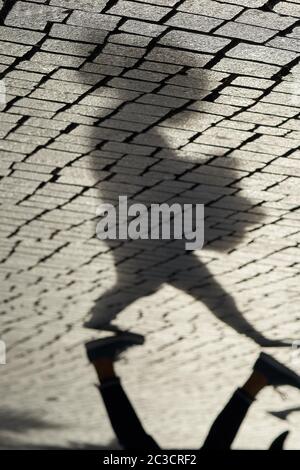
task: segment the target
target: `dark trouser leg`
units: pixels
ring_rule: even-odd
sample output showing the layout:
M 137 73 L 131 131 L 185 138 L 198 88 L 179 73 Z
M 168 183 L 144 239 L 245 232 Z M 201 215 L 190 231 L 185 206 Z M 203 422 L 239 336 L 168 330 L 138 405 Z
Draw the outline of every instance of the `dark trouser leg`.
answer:
M 245 417 L 250 406 L 254 400 L 253 398 L 241 389 L 237 389 L 230 400 L 214 422 L 211 428 L 202 448 L 205 449 L 211 449 L 222 450 L 229 449 Z
M 113 429 L 121 445 L 125 449 L 139 449 L 152 450 L 159 449 L 159 447 L 152 437 L 147 434 L 143 428 L 141 423 L 134 410 L 126 394 L 121 385 L 119 378 L 114 378 L 102 382 L 99 388 Z

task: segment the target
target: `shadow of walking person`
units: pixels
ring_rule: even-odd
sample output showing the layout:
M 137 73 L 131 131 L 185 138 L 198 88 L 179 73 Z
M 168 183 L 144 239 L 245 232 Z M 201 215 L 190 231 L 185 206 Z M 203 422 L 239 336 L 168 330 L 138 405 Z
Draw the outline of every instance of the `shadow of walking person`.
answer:
M 205 249 L 220 250 L 230 254 L 242 243 L 246 245 L 251 242 L 250 232 L 263 225 L 263 212 L 258 201 L 252 201 L 240 195 L 239 181 L 250 172 L 237 167 L 229 153 L 254 137 L 248 130 L 229 129 L 221 124 L 226 117 L 217 111 L 213 102 L 219 89 L 228 81 L 228 75 L 209 69 L 214 56 L 195 53 L 194 41 L 197 33 L 193 33 L 190 43 L 186 44 L 186 33 L 177 29 L 177 39 L 172 44 L 171 12 L 165 26 L 149 22 L 136 22 L 122 16 L 117 28 L 108 34 L 103 45 L 99 46 L 82 68 L 82 73 L 95 71 L 98 66 L 104 75 L 81 104 L 93 104 L 99 113 L 90 137 L 97 144 L 85 157 L 88 166 L 93 173 L 100 202 L 117 204 L 119 195 L 127 196 L 130 203 L 142 203 L 148 207 L 152 204 L 205 204 Z M 154 294 L 165 282 L 189 294 L 195 299 L 204 303 L 216 317 L 239 333 L 247 336 L 261 346 L 282 346 L 290 344 L 268 339 L 251 325 L 239 310 L 232 295 L 217 281 L 198 251 L 186 251 L 184 240 L 107 240 L 117 273 L 116 284 L 96 300 L 86 327 L 104 329 L 124 309 L 142 297 Z M 230 41 L 217 38 L 215 54 Z

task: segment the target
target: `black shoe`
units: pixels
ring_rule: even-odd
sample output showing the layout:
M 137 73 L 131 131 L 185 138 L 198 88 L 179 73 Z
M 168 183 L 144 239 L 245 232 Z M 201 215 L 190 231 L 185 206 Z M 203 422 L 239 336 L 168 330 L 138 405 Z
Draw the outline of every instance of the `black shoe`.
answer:
M 283 450 L 283 446 L 286 439 L 289 433 L 289 431 L 285 431 L 276 438 L 271 445 L 269 449 L 270 450 Z
M 103 358 L 107 358 L 116 359 L 119 354 L 124 351 L 128 348 L 137 345 L 142 345 L 144 342 L 144 336 L 133 333 L 129 333 L 125 332 L 114 336 L 91 341 L 85 344 L 87 355 L 90 362 L 94 362 L 96 359 Z
M 262 352 L 254 365 L 253 369 L 261 373 L 265 376 L 267 380 L 269 385 L 278 386 L 285 385 L 289 385 L 300 389 L 300 379 L 299 375 L 272 357 Z

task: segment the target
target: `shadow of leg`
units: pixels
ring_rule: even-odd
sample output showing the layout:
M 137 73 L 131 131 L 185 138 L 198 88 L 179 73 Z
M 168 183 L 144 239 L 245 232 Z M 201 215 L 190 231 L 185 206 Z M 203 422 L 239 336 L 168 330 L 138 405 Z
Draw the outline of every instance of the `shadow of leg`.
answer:
M 131 305 L 135 301 L 140 298 L 150 295 L 156 291 L 159 286 L 153 282 L 145 281 L 139 284 L 132 286 L 124 285 L 122 281 L 120 281 L 102 296 L 96 300 L 94 305 L 90 312 L 90 318 L 84 325 L 85 327 L 99 329 L 107 327 L 110 323 L 113 320 L 127 307 Z
M 189 255 L 189 266 L 196 276 L 192 277 L 186 277 L 182 274 L 169 281 L 173 286 L 184 291 L 205 304 L 216 317 L 224 323 L 232 328 L 238 333 L 246 336 L 262 347 L 290 347 L 292 342 L 276 340 L 271 340 L 267 338 L 253 327 L 243 316 L 239 310 L 232 296 L 226 292 L 219 282 L 214 279 L 209 271 L 193 253 Z

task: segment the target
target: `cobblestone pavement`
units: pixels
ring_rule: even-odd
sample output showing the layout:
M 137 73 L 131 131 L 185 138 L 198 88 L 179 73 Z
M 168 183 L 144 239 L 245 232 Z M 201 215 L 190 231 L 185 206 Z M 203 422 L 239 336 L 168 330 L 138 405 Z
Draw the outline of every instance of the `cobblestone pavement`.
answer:
M 1 1 L 0 42 L 1 159 L 0 164 L 1 231 L 0 260 L 1 292 L 1 336 L 7 346 L 7 366 L 1 366 L 0 434 L 2 447 L 116 447 L 102 404 L 93 385 L 95 378 L 84 356 L 83 341 L 106 333 L 82 327 L 87 318 L 111 320 L 111 326 L 146 334 L 146 345 L 128 352 L 118 366 L 121 377 L 148 431 L 165 447 L 199 447 L 214 417 L 247 374 L 265 339 L 300 338 L 299 318 L 300 216 L 299 204 L 300 70 L 298 63 L 300 47 L 300 1 L 260 0 L 43 0 L 21 1 Z M 206 204 L 206 248 L 191 255 L 173 242 L 105 242 L 95 239 L 95 209 L 101 201 L 115 202 L 120 194 L 128 194 L 135 202 L 201 202 Z M 283 429 L 292 430 L 286 447 L 299 449 L 300 395 L 289 388 L 286 403 L 272 390 L 266 389 L 252 408 L 235 443 L 235 448 L 266 448 Z M 289 348 L 268 349 L 272 354 L 299 370 L 299 365 Z M 286 410 L 280 419 L 269 412 Z

